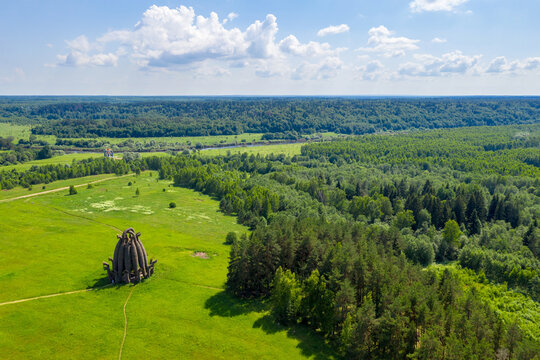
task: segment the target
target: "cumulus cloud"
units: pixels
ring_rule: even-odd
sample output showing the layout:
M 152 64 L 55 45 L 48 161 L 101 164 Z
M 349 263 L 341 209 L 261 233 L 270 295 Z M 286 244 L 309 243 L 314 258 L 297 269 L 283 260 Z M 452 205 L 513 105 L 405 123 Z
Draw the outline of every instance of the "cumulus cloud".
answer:
M 332 68 L 332 58 L 336 57 L 342 49 L 333 49 L 330 44 L 313 41 L 302 43 L 292 34 L 280 40 L 276 38 L 279 30 L 276 17 L 270 13 L 262 20 L 256 20 L 244 30 L 235 27 L 231 28 L 224 26 L 238 15 L 232 12 L 222 22 L 214 11 L 208 17 L 197 15 L 192 7 L 181 6 L 177 8 L 153 5 L 144 12 L 140 20 L 133 29 L 111 31 L 105 34 L 92 43 L 84 35 L 67 42 L 70 53 L 57 56 L 59 64 L 76 66 L 89 65 L 116 65 L 119 57 L 126 56 L 143 69 L 157 68 L 185 70 L 195 64 L 201 64 L 206 61 L 214 61 L 219 68 L 252 67 L 259 76 L 273 76 L 277 74 L 291 73 L 296 66 L 291 62 L 306 61 L 305 69 L 320 68 L 322 72 L 331 73 L 328 69 Z M 105 53 L 103 49 L 115 47 L 114 52 Z M 276 66 L 275 71 L 269 66 Z M 217 71 L 222 74 L 227 72 Z
M 326 56 L 334 54 L 338 51 L 331 48 L 330 44 L 326 43 L 322 43 L 311 41 L 306 44 L 302 44 L 294 35 L 290 35 L 280 41 L 279 46 L 280 50 L 286 53 L 302 56 L 308 56 L 312 57 L 317 56 Z
M 319 30 L 317 34 L 320 37 L 328 35 L 340 34 L 341 33 L 348 32 L 350 29 L 348 25 L 346 24 L 339 24 L 341 25 L 333 26 L 329 26 L 325 28 Z
M 412 12 L 422 12 L 426 11 L 426 12 L 449 11 L 453 11 L 459 6 L 469 1 L 467 0 L 415 0 L 411 2 L 410 1 L 409 6 Z
M 533 70 L 540 69 L 540 57 L 532 57 L 521 60 L 508 61 L 505 56 L 501 56 L 496 58 L 491 61 L 485 70 L 486 73 L 520 73 Z
M 419 47 L 415 44 L 420 41 L 403 37 L 398 37 L 392 36 L 394 32 L 381 25 L 382 26 L 371 28 L 368 33 L 369 35 L 368 43 L 369 47 L 360 48 L 359 51 L 374 52 L 381 53 L 382 55 L 387 57 L 402 56 L 408 51 L 416 50 Z
M 400 65 L 398 69 L 398 74 L 402 76 L 441 76 L 455 74 L 464 74 L 472 71 L 478 63 L 482 55 L 467 56 L 460 51 L 455 51 L 444 54 L 439 57 L 425 54 L 421 55 L 415 55 L 416 62 L 410 62 Z
M 432 39 L 431 42 L 434 43 L 440 44 L 441 43 L 446 43 L 447 41 L 448 40 L 444 39 L 441 38 L 436 37 Z
M 238 17 L 238 14 L 237 14 L 233 12 L 232 12 L 228 14 L 226 19 L 223 20 L 223 24 L 227 24 L 226 23 L 233 20 Z
M 292 80 L 301 80 L 305 79 L 316 80 L 327 79 L 336 76 L 339 71 L 343 68 L 343 62 L 337 57 L 328 57 L 318 63 L 311 63 L 305 62 L 295 69 L 291 76 Z
M 382 76 L 384 67 L 382 63 L 377 60 L 373 60 L 364 65 L 357 67 L 356 70 L 359 75 L 361 79 L 366 80 L 373 81 L 371 80 L 376 80 Z
M 57 65 L 64 66 L 116 66 L 118 61 L 118 55 L 110 52 L 106 53 L 100 52 L 101 48 L 100 44 L 91 44 L 88 40 L 86 36 L 82 35 L 74 39 L 66 41 L 66 44 L 69 49 L 69 53 L 57 55 Z M 89 53 L 94 52 L 93 55 Z

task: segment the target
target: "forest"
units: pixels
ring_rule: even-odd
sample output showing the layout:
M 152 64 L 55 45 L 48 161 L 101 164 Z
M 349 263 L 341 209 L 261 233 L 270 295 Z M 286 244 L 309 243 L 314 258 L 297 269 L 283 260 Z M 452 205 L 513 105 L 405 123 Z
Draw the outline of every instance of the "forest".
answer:
M 33 125 L 32 132 L 37 135 L 54 135 L 60 138 L 84 138 L 107 137 L 121 138 L 224 135 L 248 133 L 265 133 L 267 139 L 283 138 L 294 139 L 300 134 L 311 134 L 317 132 L 334 132 L 344 134 L 364 134 L 406 130 L 488 125 L 531 124 L 536 122 L 540 115 L 540 98 L 535 97 L 401 98 L 309 97 L 272 97 L 188 97 L 184 98 L 150 97 L 0 97 L 0 122 Z
M 367 135 L 350 139 L 306 144 L 297 156 L 232 154 L 220 156 L 203 156 L 197 151 L 172 157 L 149 157 L 129 160 L 95 159 L 74 162 L 70 165 L 49 165 L 22 170 L 0 171 L 1 189 L 47 183 L 52 181 L 105 173 L 123 174 L 148 170 L 158 171 L 160 179 L 171 179 L 175 186 L 187 187 L 220 199 L 220 211 L 234 216 L 251 230 L 249 234 L 230 233 L 225 240 L 231 247 L 227 279 L 227 290 L 239 298 L 265 300 L 275 322 L 283 325 L 302 324 L 329 341 L 344 358 L 373 359 L 534 359 L 540 354 L 539 312 L 530 319 L 502 311 L 494 305 L 494 299 L 477 291 L 466 282 L 473 278 L 476 283 L 504 287 L 538 305 L 540 298 L 540 229 L 537 224 L 540 213 L 540 126 L 536 124 L 435 130 L 388 135 Z M 486 100 L 473 99 L 451 105 L 463 111 L 477 102 L 489 107 Z M 534 102 L 501 102 L 501 107 L 526 106 L 534 113 Z M 344 100 L 344 108 L 353 109 L 354 100 Z M 445 106 L 445 100 L 434 100 L 434 107 Z M 414 101 L 408 100 L 401 105 L 414 109 Z M 333 99 L 321 99 L 318 106 Z M 297 100 L 288 98 L 288 107 Z

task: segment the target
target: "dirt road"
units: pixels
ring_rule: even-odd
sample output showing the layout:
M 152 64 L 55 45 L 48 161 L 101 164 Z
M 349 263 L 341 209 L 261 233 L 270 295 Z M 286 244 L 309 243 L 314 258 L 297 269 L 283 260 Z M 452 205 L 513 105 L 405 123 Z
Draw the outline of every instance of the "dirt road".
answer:
M 13 201 L 15 200 L 33 197 L 35 196 L 62 191 L 67 190 L 69 189 L 69 185 L 65 187 L 43 191 L 41 192 L 24 195 L 12 198 L 0 200 L 0 203 Z M 132 176 L 136 174 L 128 174 L 126 175 L 110 177 L 83 184 L 75 185 L 75 188 L 86 186 L 97 183 L 113 179 L 117 179 L 123 177 Z

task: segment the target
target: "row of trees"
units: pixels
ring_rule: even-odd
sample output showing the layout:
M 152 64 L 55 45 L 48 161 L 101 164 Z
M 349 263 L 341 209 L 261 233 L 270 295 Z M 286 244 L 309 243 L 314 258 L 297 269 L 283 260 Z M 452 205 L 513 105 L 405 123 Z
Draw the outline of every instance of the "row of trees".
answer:
M 431 128 L 528 123 L 534 123 L 540 114 L 540 100 L 536 98 L 408 98 L 381 99 L 341 98 L 123 98 L 43 98 L 0 98 L 0 121 L 41 124 L 33 129 L 34 134 L 51 134 L 60 137 L 136 137 L 229 135 L 247 132 L 253 133 L 282 134 L 291 138 L 295 134 L 310 134 L 316 132 L 329 131 L 347 134 L 361 134 L 385 131 L 399 131 L 414 128 Z

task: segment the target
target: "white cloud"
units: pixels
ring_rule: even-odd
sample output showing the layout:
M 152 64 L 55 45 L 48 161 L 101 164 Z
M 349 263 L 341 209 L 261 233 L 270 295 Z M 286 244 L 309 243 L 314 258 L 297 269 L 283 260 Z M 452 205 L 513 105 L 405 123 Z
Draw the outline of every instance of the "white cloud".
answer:
M 232 12 L 228 14 L 226 19 L 223 20 L 223 24 L 227 24 L 226 23 L 233 20 L 238 17 L 238 14 L 237 14 L 233 12 Z
M 420 41 L 403 37 L 399 37 L 391 36 L 395 33 L 391 31 L 382 25 L 378 27 L 371 28 L 368 33 L 369 34 L 368 45 L 372 45 L 369 47 L 357 49 L 361 51 L 381 53 L 384 56 L 388 57 L 404 55 L 407 51 L 415 50 L 419 47 L 415 44 Z
M 360 66 L 356 68 L 356 70 L 360 76 L 361 79 L 366 80 L 373 81 L 371 80 L 376 80 L 382 76 L 384 67 L 382 63 L 378 60 L 374 60 L 364 65 Z
M 263 21 L 257 20 L 252 23 L 244 30 L 224 26 L 238 16 L 232 12 L 222 22 L 214 11 L 207 17 L 196 14 L 192 7 L 181 6 L 177 8 L 153 5 L 144 12 L 140 20 L 132 30 L 122 30 L 110 31 L 93 42 L 89 41 L 84 35 L 66 43 L 71 52 L 58 56 L 58 64 L 75 66 L 96 65 L 116 65 L 120 57 L 127 57 L 144 69 L 169 69 L 193 72 L 196 76 L 227 75 L 230 68 L 252 68 L 258 76 L 288 76 L 294 71 L 306 74 L 317 68 L 321 71 L 321 78 L 325 78 L 335 70 L 339 70 L 341 61 L 337 57 L 342 49 L 333 49 L 330 44 L 313 41 L 302 43 L 292 34 L 279 41 L 276 37 L 279 30 L 276 17 L 269 13 Z M 193 66 L 206 66 L 206 61 L 212 61 L 212 67 L 197 72 L 193 70 Z M 303 61 L 303 70 L 298 71 L 298 63 Z M 104 52 L 107 48 L 112 52 Z
M 276 57 L 279 51 L 276 43 L 275 42 L 275 36 L 278 30 L 276 18 L 273 14 L 268 14 L 264 22 L 257 21 L 248 27 L 245 33 L 245 40 L 244 44 L 248 45 L 247 52 L 250 56 L 257 58 L 263 58 Z
M 457 7 L 469 1 L 467 0 L 415 0 L 409 3 L 410 11 L 417 12 L 421 12 L 428 11 L 426 12 L 447 11 L 454 11 L 456 7 Z
M 116 66 L 118 61 L 118 56 L 112 53 L 108 53 L 106 54 L 102 53 L 93 55 L 89 55 L 86 53 L 76 51 L 72 51 L 72 52 L 66 55 L 57 55 L 58 65 L 67 66 L 86 66 L 90 65 L 95 66 Z
M 432 43 L 442 44 L 440 43 L 445 43 L 448 41 L 445 39 L 440 38 L 436 37 L 431 40 Z
M 88 54 L 91 52 L 97 50 L 101 50 L 100 44 L 91 44 L 85 36 L 82 35 L 74 39 L 65 42 L 70 50 L 68 54 L 57 55 L 57 65 L 66 66 L 116 66 L 118 61 L 118 55 L 111 53 L 102 53 Z
M 350 29 L 348 25 L 346 24 L 339 24 L 341 25 L 333 26 L 329 26 L 325 28 L 319 30 L 317 34 L 320 37 L 328 35 L 340 34 L 341 33 L 348 32 Z
M 330 44 L 326 43 L 322 43 L 311 41 L 309 43 L 305 44 L 300 43 L 298 39 L 294 35 L 290 35 L 280 41 L 279 45 L 279 49 L 285 53 L 288 53 L 301 56 L 308 56 L 312 57 L 332 55 L 337 52 L 331 48 Z
M 496 58 L 491 61 L 485 70 L 486 73 L 521 73 L 538 69 L 540 69 L 540 57 L 532 57 L 521 60 L 508 61 L 505 56 L 501 56 Z
M 328 57 L 318 63 L 309 63 L 305 62 L 295 69 L 291 76 L 292 80 L 301 80 L 305 79 L 316 80 L 327 79 L 336 76 L 339 71 L 343 68 L 343 62 L 337 57 L 331 56 L 333 57 Z
M 459 51 L 456 51 L 444 54 L 440 57 L 426 54 L 420 55 L 415 55 L 416 62 L 409 62 L 401 65 L 398 69 L 398 75 L 405 76 L 431 76 L 431 77 L 455 74 L 464 74 L 472 71 L 478 63 L 481 56 L 479 55 L 470 56 L 464 55 Z

